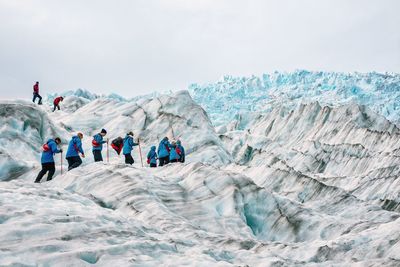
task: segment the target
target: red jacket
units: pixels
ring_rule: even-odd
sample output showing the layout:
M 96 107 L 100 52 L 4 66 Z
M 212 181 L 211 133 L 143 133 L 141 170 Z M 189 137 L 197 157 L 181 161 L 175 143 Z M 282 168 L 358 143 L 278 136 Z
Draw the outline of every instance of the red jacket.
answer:
M 39 93 L 39 85 L 37 84 L 36 83 L 33 87 L 34 94 L 35 93 Z
M 57 97 L 58 98 L 55 98 L 53 103 L 55 104 L 53 105 L 58 105 L 61 100 L 63 100 L 63 97 Z

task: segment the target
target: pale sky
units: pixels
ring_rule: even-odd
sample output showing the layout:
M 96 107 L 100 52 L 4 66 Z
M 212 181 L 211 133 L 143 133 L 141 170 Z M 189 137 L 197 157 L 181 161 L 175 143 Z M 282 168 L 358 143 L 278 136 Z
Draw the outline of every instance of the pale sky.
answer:
M 201 0 L 47 0 L 0 0 L 0 70 L 1 98 L 31 98 L 33 82 L 40 81 L 42 94 L 80 88 L 84 88 L 96 93 L 109 93 L 114 92 L 126 97 L 148 93 L 155 90 L 171 90 L 186 89 L 190 83 L 204 83 L 216 81 L 224 75 L 245 76 L 256 75 L 276 71 L 292 71 L 298 69 L 352 72 L 400 72 L 400 0 Z

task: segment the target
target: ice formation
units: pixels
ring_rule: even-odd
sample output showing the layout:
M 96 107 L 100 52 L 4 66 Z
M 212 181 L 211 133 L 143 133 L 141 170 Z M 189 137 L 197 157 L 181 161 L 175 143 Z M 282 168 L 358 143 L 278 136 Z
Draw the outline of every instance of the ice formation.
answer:
M 270 74 L 265 74 L 261 77 L 240 77 L 224 76 L 220 81 L 203 85 L 193 84 L 188 88 L 195 101 L 204 107 L 215 125 L 219 126 L 234 119 L 238 115 L 254 111 L 268 111 L 275 106 L 283 106 L 290 110 L 303 103 L 319 102 L 324 105 L 335 106 L 351 103 L 368 106 L 374 111 L 384 116 L 391 121 L 400 124 L 400 74 L 360 73 L 350 74 L 346 73 L 314 72 L 300 70 L 292 73 L 277 72 Z
M 51 112 L 50 102 L 40 107 L 24 101 L 0 101 L 1 122 L 0 151 L 0 266 L 84 266 L 94 264 L 101 266 L 389 266 L 400 266 L 400 129 L 395 125 L 398 120 L 398 76 L 377 74 L 353 75 L 299 72 L 291 75 L 276 74 L 260 79 L 226 79 L 217 86 L 201 89 L 192 87 L 191 92 L 211 115 L 212 123 L 205 110 L 193 100 L 186 90 L 171 94 L 140 97 L 130 100 L 106 97 L 90 97 L 90 93 L 72 93 L 64 99 L 61 112 Z M 110 150 L 110 162 L 93 163 L 90 150 L 91 136 L 106 127 L 111 139 L 132 130 L 141 140 L 143 155 L 164 136 L 181 140 L 187 149 L 187 162 L 154 169 L 141 167 L 138 148 L 133 153 L 136 163 L 132 166 L 125 165 L 122 158 Z M 61 175 L 59 171 L 60 157 L 56 156 L 57 172 L 53 181 L 40 184 L 32 183 L 39 169 L 40 146 L 47 138 L 57 135 L 66 143 L 77 130 L 84 133 L 84 148 L 87 154 L 83 166 Z M 369 81 L 368 97 L 346 96 L 347 89 L 357 83 L 365 94 L 367 87 L 359 85 Z M 336 88 L 329 88 L 317 95 L 314 85 L 322 87 L 335 84 Z M 272 85 L 268 85 L 268 94 L 264 96 L 268 79 Z M 274 102 L 270 99 L 271 95 L 277 96 Z M 227 103 L 240 103 L 236 107 Z

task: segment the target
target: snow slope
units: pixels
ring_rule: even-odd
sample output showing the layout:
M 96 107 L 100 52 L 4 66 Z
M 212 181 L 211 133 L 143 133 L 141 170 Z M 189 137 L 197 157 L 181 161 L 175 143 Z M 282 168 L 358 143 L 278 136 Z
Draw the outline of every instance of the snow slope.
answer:
M 304 103 L 320 102 L 322 105 L 337 106 L 350 103 L 368 106 L 374 111 L 384 116 L 390 121 L 400 124 L 400 74 L 360 73 L 311 72 L 300 70 L 291 73 L 277 72 L 270 74 L 265 74 L 261 77 L 238 77 L 226 76 L 218 82 L 203 85 L 193 84 L 188 88 L 195 101 L 201 105 L 209 115 L 215 126 L 223 125 L 236 118 L 239 114 L 246 115 L 252 111 L 267 111 L 276 106 L 285 106 L 289 111 Z

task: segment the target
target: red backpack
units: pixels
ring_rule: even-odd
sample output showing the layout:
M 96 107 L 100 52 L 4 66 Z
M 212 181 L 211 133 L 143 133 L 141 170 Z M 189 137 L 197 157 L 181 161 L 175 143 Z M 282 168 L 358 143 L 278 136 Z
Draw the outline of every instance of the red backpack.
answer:
M 42 148 L 43 152 L 47 152 L 50 151 L 50 148 L 47 143 L 43 145 Z
M 92 146 L 95 147 L 99 147 L 100 145 L 94 138 L 92 141 Z

